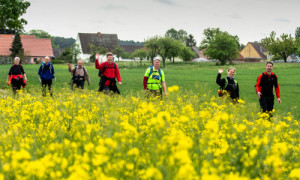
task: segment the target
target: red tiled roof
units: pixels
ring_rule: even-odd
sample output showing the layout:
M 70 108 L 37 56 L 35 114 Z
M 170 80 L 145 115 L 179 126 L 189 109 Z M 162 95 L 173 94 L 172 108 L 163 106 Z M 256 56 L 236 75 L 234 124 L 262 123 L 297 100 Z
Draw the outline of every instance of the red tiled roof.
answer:
M 41 57 L 42 56 L 48 56 L 53 57 L 53 52 L 51 43 L 51 39 L 46 38 L 38 39 L 33 35 L 21 35 L 21 40 L 23 47 L 25 55 L 28 56 L 34 57 L 35 56 Z M 13 34 L 8 35 L 6 34 L 0 34 L 0 56 L 10 56 L 11 52 L 9 49 L 10 49 L 13 41 Z

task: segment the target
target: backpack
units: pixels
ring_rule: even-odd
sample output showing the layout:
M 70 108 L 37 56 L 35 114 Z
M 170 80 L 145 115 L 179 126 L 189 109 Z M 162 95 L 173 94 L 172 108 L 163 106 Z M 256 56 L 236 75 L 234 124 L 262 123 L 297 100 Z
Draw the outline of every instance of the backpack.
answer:
M 50 73 L 52 76 L 52 71 L 53 65 L 51 63 L 49 69 L 50 69 Z M 45 65 L 46 64 L 42 63 L 42 73 L 44 71 Z
M 150 68 L 150 69 L 149 78 L 153 72 L 154 66 L 152 65 L 148 67 Z M 160 76 L 161 77 L 162 77 L 161 71 L 160 67 L 158 71 Z M 162 80 L 161 78 L 159 79 Z
M 105 61 L 105 65 L 103 69 L 103 72 L 101 72 L 100 68 L 99 71 L 98 76 L 101 77 L 102 77 L 102 76 L 105 71 L 107 67 L 107 65 Z M 113 61 L 113 67 L 115 70 L 116 66 L 115 63 Z

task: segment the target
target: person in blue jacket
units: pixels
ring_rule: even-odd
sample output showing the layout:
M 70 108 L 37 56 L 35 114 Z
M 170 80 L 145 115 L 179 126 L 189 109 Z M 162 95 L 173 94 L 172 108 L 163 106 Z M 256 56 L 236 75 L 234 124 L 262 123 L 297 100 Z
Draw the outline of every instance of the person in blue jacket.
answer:
M 53 66 L 50 62 L 50 58 L 48 56 L 44 58 L 44 63 L 43 61 L 39 69 L 38 74 L 40 77 L 40 78 L 42 85 L 43 89 L 42 90 L 42 95 L 45 96 L 46 96 L 46 86 L 48 85 L 49 92 L 52 97 L 52 89 L 51 91 L 52 84 L 52 80 L 54 77 L 54 70 Z

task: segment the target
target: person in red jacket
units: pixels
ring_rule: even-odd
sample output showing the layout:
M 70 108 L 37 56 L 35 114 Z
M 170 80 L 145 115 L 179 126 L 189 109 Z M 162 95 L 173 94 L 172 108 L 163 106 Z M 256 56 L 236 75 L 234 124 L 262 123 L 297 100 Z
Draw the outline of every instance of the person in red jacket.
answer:
M 120 94 L 120 92 L 117 87 L 117 84 L 115 79 L 116 77 L 120 86 L 122 83 L 120 73 L 117 64 L 113 62 L 113 54 L 110 52 L 109 51 L 106 55 L 107 61 L 100 64 L 99 63 L 99 56 L 98 52 L 95 56 L 95 68 L 98 69 L 99 69 L 99 76 L 101 77 L 99 85 L 99 92 L 103 92 L 103 90 L 106 94 L 110 92 Z
M 20 63 L 20 59 L 19 57 L 15 57 L 13 66 L 10 68 L 7 79 L 7 84 L 10 85 L 11 83 L 14 94 L 15 92 L 16 94 L 16 90 L 20 90 L 20 89 L 22 85 L 24 89 L 27 83 L 26 82 L 27 80 L 26 75 L 23 68 L 21 64 L 18 63 Z M 22 75 L 23 73 L 23 77 Z
M 274 104 L 273 85 L 275 88 L 275 90 L 277 98 L 278 103 L 282 103 L 281 102 L 279 91 L 278 77 L 272 72 L 273 68 L 273 63 L 271 62 L 267 62 L 266 66 L 266 70 L 264 73 L 260 74 L 257 80 L 256 89 L 262 112 L 269 112 L 271 116 L 272 114 L 272 112 Z

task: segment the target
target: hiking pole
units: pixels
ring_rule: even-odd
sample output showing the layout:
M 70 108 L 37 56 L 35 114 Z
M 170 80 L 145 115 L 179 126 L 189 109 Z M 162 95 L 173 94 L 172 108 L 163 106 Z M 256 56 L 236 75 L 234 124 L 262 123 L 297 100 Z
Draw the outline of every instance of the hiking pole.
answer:
M 39 81 L 42 82 L 40 75 L 39 77 Z

